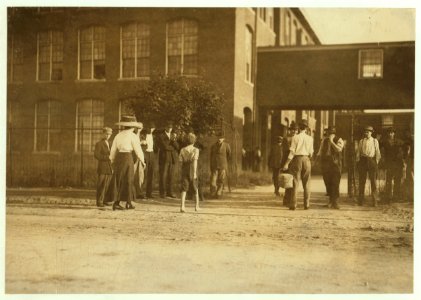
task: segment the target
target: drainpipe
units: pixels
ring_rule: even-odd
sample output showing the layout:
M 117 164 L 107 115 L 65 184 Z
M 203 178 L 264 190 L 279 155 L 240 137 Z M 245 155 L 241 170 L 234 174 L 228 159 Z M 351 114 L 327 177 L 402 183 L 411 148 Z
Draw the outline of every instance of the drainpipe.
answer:
M 258 130 L 259 126 L 257 123 L 258 118 L 257 109 L 257 92 L 256 88 L 257 70 L 257 22 L 258 14 L 258 10 L 257 6 L 255 11 L 254 26 L 254 32 L 252 42 L 252 67 L 253 89 L 253 119 L 252 150 L 256 149 L 255 148 L 257 144 L 258 146 Z

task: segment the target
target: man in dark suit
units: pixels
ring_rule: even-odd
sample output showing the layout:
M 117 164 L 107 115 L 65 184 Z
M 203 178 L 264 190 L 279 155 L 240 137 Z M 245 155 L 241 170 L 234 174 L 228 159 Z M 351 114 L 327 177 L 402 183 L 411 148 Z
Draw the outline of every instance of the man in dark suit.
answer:
M 212 197 L 217 198 L 221 196 L 226 175 L 226 171 L 228 168 L 228 163 L 231 159 L 231 150 L 229 145 L 224 139 L 224 133 L 220 132 L 218 135 L 218 141 L 212 145 L 211 149 L 210 158 L 211 177 L 210 190 Z
M 276 196 L 280 196 L 279 189 L 279 179 L 278 177 L 281 169 L 283 165 L 281 164 L 283 155 L 282 143 L 283 139 L 282 136 L 278 136 L 276 140 L 276 143 L 273 144 L 270 151 L 268 162 L 268 166 L 272 171 L 272 176 L 274 187 L 274 192 Z
M 170 198 L 176 198 L 172 192 L 172 184 L 174 175 L 175 165 L 178 159 L 178 153 L 179 147 L 177 141 L 176 134 L 172 132 L 173 130 L 173 126 L 171 122 L 168 122 L 165 127 L 165 130 L 158 136 L 159 158 L 159 185 L 160 195 L 162 199 L 166 196 Z
M 108 127 L 103 127 L 103 137 L 100 141 L 96 143 L 95 147 L 94 156 L 98 161 L 97 173 L 98 175 L 97 185 L 96 204 L 99 207 L 103 207 L 104 205 L 112 202 L 112 199 L 109 198 L 109 188 L 112 177 L 112 170 L 110 158 L 110 148 L 109 139 L 112 134 L 112 129 Z

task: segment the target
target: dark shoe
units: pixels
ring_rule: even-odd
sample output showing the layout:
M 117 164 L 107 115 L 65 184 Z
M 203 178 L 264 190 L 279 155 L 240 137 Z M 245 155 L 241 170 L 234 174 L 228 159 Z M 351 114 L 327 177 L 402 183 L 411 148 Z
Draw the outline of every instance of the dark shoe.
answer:
M 275 194 L 276 196 L 280 196 L 280 195 L 279 191 L 276 191 Z
M 98 206 L 96 207 L 104 207 L 104 204 L 100 203 L 95 204 Z
M 130 203 L 126 203 L 126 209 L 134 209 L 135 207 Z
M 289 207 L 289 210 L 295 210 L 297 208 L 293 207 Z
M 116 210 L 124 210 L 124 209 L 121 205 L 117 204 L 118 205 L 114 204 L 113 205 L 112 207 L 113 211 Z
M 104 202 L 105 207 L 106 206 L 110 206 L 113 205 L 113 202 Z
M 153 199 L 155 198 L 151 195 L 147 195 L 146 198 L 147 199 Z
M 331 207 L 331 208 L 336 209 L 340 209 L 339 205 L 336 203 L 334 203 Z
M 304 210 L 308 210 L 310 208 L 308 207 L 304 207 Z
M 170 198 L 174 199 L 177 197 L 172 194 L 167 194 L 167 197 Z
M 143 195 L 139 195 L 135 198 L 138 199 L 145 199 L 145 196 Z

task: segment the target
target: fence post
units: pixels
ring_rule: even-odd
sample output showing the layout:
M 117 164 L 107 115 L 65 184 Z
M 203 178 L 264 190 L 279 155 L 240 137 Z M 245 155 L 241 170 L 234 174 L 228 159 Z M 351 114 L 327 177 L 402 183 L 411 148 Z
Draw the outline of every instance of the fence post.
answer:
M 83 187 L 84 177 L 84 173 L 83 175 L 84 169 L 83 171 L 84 167 L 83 150 L 83 140 L 84 128 L 84 124 L 82 121 L 81 128 L 81 132 L 80 137 L 81 135 L 80 142 L 80 152 L 81 156 L 80 169 L 80 181 L 81 187 Z

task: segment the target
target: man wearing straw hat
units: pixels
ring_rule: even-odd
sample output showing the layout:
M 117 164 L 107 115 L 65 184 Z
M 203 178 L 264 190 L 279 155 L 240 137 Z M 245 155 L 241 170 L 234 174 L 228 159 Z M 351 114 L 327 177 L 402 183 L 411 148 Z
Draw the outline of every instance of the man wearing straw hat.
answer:
M 98 207 L 102 207 L 108 202 L 113 201 L 108 197 L 110 196 L 109 189 L 110 184 L 112 176 L 112 170 L 110 158 L 110 150 L 109 139 L 112 134 L 112 129 L 108 127 L 103 127 L 103 137 L 100 141 L 96 143 L 95 147 L 94 156 L 98 161 L 97 174 L 98 174 L 97 185 L 96 204 Z
M 126 201 L 126 209 L 133 209 L 134 207 L 131 203 L 135 196 L 134 194 L 135 190 L 134 185 L 134 163 L 132 153 L 133 152 L 141 162 L 144 159 L 138 136 L 134 133 L 134 129 L 143 127 L 135 120 L 137 119 L 133 116 L 122 116 L 120 122 L 116 123 L 116 125 L 123 126 L 123 130 L 115 136 L 111 149 L 110 159 L 114 167 L 114 171 L 115 185 L 113 210 L 120 210 L 125 209 L 120 205 L 120 201 Z

